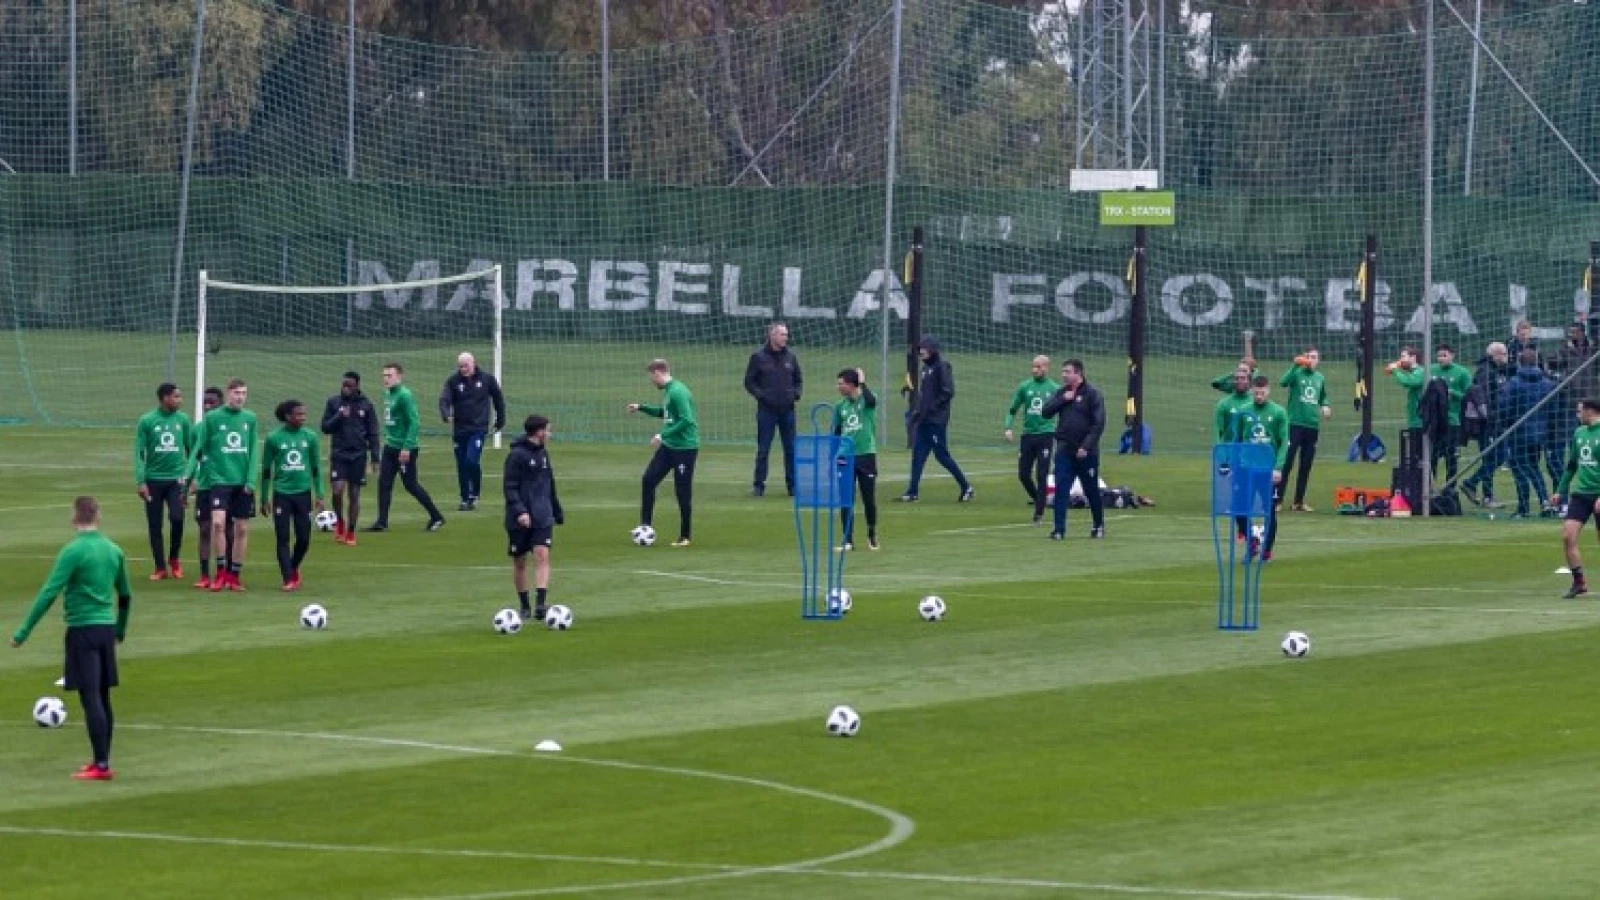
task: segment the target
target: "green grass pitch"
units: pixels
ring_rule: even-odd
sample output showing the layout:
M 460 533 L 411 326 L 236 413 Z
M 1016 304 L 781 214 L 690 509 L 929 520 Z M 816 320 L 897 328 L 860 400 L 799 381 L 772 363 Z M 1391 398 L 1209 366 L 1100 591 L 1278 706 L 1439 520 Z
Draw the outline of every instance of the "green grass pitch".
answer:
M 748 448 L 714 448 L 701 465 L 695 546 L 630 546 L 644 448 L 556 442 L 553 452 L 570 523 L 557 531 L 553 600 L 576 610 L 574 630 L 495 636 L 489 618 L 512 603 L 497 501 L 428 535 L 410 498 L 398 497 L 393 531 L 345 549 L 318 535 L 299 595 L 279 594 L 267 531 L 258 520 L 242 595 L 203 595 L 184 583 L 149 584 L 142 516 L 129 479 L 125 431 L 0 429 L 0 616 L 9 635 L 68 532 L 68 500 L 85 491 L 104 497 L 107 528 L 130 554 L 137 598 L 117 702 L 116 782 L 84 785 L 66 777 L 88 757 L 78 705 L 62 731 L 36 729 L 27 712 L 59 672 L 59 613 L 22 650 L 0 650 L 0 895 L 23 898 L 408 898 L 549 896 L 606 889 L 605 896 L 664 898 L 1588 898 L 1600 893 L 1599 723 L 1593 709 L 1600 605 L 1563 602 L 1555 524 L 1349 520 L 1323 513 L 1286 517 L 1256 634 L 1217 633 L 1204 467 L 1195 456 L 1107 457 L 1106 476 L 1157 498 L 1155 510 L 1111 512 L 1107 542 L 1086 540 L 1086 515 L 1074 512 L 1064 546 L 1029 525 L 1009 455 L 995 445 L 955 447 L 979 487 L 975 504 L 958 506 L 949 480 L 931 481 L 917 506 L 885 505 L 882 552 L 851 555 L 847 577 L 856 608 L 843 623 L 800 621 L 791 511 L 783 497 L 748 498 Z M 1323 461 L 1311 497 L 1323 509 L 1335 483 L 1382 483 L 1379 470 Z M 447 447 L 433 440 L 423 455 L 423 479 L 442 501 L 452 497 Z M 857 739 L 827 738 L 822 719 L 835 703 L 853 704 L 865 718 Z M 1287 661 L 1276 644 L 1289 628 L 1312 635 L 1311 657 Z M 331 610 L 326 632 L 297 628 L 297 608 L 314 600 Z M 936 591 L 950 603 L 944 623 L 919 621 L 917 597 Z M 884 496 L 902 489 L 906 456 L 885 456 Z M 542 738 L 562 741 L 563 754 L 533 753 Z M 676 515 L 667 487 L 658 524 Z

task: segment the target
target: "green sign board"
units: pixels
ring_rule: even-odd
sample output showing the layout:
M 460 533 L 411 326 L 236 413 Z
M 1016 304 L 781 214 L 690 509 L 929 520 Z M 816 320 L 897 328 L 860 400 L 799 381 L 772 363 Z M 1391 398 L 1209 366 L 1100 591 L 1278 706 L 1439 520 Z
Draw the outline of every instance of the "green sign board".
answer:
M 1099 224 L 1118 226 L 1175 226 L 1175 196 L 1173 191 L 1114 191 L 1100 193 Z

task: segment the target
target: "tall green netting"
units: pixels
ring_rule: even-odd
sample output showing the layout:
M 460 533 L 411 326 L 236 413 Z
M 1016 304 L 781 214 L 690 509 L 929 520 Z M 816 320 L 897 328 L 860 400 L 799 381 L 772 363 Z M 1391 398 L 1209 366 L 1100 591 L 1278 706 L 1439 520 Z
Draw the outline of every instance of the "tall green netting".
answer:
M 944 339 L 961 385 L 952 431 L 964 443 L 996 444 L 1005 402 L 1033 353 L 1081 356 L 1119 413 L 1126 381 L 1130 230 L 1096 226 L 1094 197 L 1067 191 L 1072 167 L 1124 168 L 1125 121 L 1097 78 L 1117 68 L 1088 66 L 1081 51 L 1094 3 L 1065 3 L 1022 12 L 967 0 L 904 0 L 893 273 L 882 271 L 889 85 L 894 56 L 892 1 L 800 3 L 787 19 L 610 56 L 609 145 L 604 142 L 602 59 L 595 53 L 492 53 L 357 36 L 354 133 L 348 131 L 344 27 L 243 0 L 208 2 L 181 273 L 173 275 L 194 5 L 160 0 L 80 1 L 76 174 L 69 174 L 65 2 L 54 0 L 0 9 L 0 304 L 12 334 L 0 346 L 0 419 L 98 424 L 129 421 L 169 372 L 186 388 L 193 376 L 196 275 L 262 284 L 373 286 L 354 296 L 211 294 L 207 373 L 249 378 L 260 401 L 332 393 L 340 372 L 398 359 L 429 393 L 462 349 L 488 356 L 494 298 L 481 281 L 432 289 L 394 288 L 387 283 L 504 266 L 504 371 L 514 410 L 551 412 L 567 435 L 620 440 L 643 435 L 620 405 L 647 393 L 643 363 L 664 355 L 695 389 L 708 438 L 748 440 L 751 414 L 739 380 L 770 319 L 788 320 L 815 400 L 829 399 L 833 374 L 847 364 L 882 371 L 883 288 L 889 285 L 892 381 L 902 352 L 898 261 L 915 226 L 926 228 L 926 331 Z M 1178 226 L 1151 230 L 1146 414 L 1159 453 L 1206 447 L 1212 379 L 1230 369 L 1249 330 L 1265 371 L 1276 378 L 1301 346 L 1320 345 L 1334 394 L 1333 436 L 1354 435 L 1355 271 L 1367 233 L 1380 240 L 1380 358 L 1420 338 L 1424 62 L 1419 6 L 1323 16 L 1294 4 L 1167 3 L 1134 119 L 1178 199 Z M 1572 319 L 1589 241 L 1600 238 L 1596 185 L 1527 100 L 1480 51 L 1474 91 L 1472 35 L 1439 0 L 1436 72 L 1434 335 L 1471 363 L 1520 316 L 1553 331 Z M 1590 87 L 1600 82 L 1600 16 L 1594 6 L 1484 3 L 1482 38 L 1584 160 L 1600 160 L 1600 126 Z M 1398 425 L 1398 392 L 1378 378 L 1379 432 Z M 1106 20 L 1104 47 L 1124 47 L 1120 19 Z

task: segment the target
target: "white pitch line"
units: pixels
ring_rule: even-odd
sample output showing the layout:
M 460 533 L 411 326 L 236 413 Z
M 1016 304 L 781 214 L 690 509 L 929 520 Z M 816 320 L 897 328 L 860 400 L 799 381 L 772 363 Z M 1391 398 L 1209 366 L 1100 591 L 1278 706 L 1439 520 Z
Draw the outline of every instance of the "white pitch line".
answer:
M 55 828 L 0 825 L 0 834 L 30 836 L 143 841 L 151 842 L 337 854 L 358 854 L 511 860 L 589 864 L 630 867 L 726 871 L 748 868 L 740 866 L 689 863 L 618 857 L 528 853 L 513 851 L 395 847 L 255 839 L 192 836 L 161 833 L 103 830 L 91 831 Z
M 1029 523 L 1006 524 L 937 530 L 926 532 L 930 535 L 949 535 L 972 534 L 996 531 L 1037 527 Z
M 1334 894 L 1314 894 L 1152 886 L 998 877 L 864 871 L 828 870 L 798 873 L 860 879 L 910 881 L 979 886 L 1025 887 L 1071 891 L 1166 897 L 1215 898 L 1219 900 L 1394 900 L 1398 899 Z
M 630 573 L 635 575 L 712 584 L 723 586 L 758 587 L 777 587 L 790 588 L 794 587 L 794 582 L 759 582 L 725 579 L 686 573 L 680 573 L 650 570 L 635 570 Z

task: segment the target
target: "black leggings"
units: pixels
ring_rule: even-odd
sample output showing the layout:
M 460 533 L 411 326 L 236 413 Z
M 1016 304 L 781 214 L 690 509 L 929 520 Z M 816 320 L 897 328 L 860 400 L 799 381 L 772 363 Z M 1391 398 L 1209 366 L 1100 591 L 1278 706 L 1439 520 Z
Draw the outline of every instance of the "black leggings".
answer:
M 1294 471 L 1297 454 L 1301 464 L 1295 483 L 1293 502 L 1296 506 L 1303 505 L 1310 473 L 1315 458 L 1319 432 L 1318 428 L 1296 425 L 1290 425 L 1289 430 L 1289 440 L 1283 470 L 1283 477 L 1286 481 Z
M 112 707 L 110 688 L 103 684 L 92 687 L 86 687 L 79 690 L 80 703 L 84 712 L 86 726 L 95 762 L 109 765 L 114 723 L 114 715 Z
M 307 554 L 311 543 L 311 496 L 307 493 L 295 494 L 274 494 L 272 498 L 272 508 L 277 557 L 282 577 L 286 583 L 297 573 Z M 292 552 L 290 547 L 291 529 L 294 542 Z
M 377 524 L 386 526 L 393 494 L 394 481 L 398 474 L 407 492 L 421 504 L 430 517 L 430 521 L 437 521 L 443 518 L 427 491 L 419 483 L 417 471 L 421 448 L 411 450 L 409 462 L 404 464 L 400 462 L 398 448 L 384 447 L 381 458 L 378 489 L 379 493 Z
M 1018 478 L 1034 506 L 1034 516 L 1042 516 L 1046 501 L 1047 478 L 1050 472 L 1051 456 L 1054 441 L 1053 434 L 1025 435 L 1021 437 L 1018 461 Z
M 145 486 L 149 494 L 145 507 L 150 544 L 156 569 L 165 571 L 168 560 L 180 560 L 184 525 L 184 491 L 177 481 L 150 481 Z M 165 513 L 170 530 L 170 544 L 163 548 L 163 513 Z
M 675 493 L 680 513 L 680 539 L 687 540 L 691 538 L 692 522 L 693 480 L 698 450 L 672 450 L 662 446 L 657 448 L 642 477 L 641 524 L 652 525 L 656 499 L 656 489 L 669 473 L 673 476 Z
M 875 454 L 855 457 L 854 464 L 854 485 L 859 488 L 870 537 L 876 534 L 877 515 L 876 488 L 877 471 Z M 853 506 L 844 510 L 842 514 L 845 541 L 853 541 L 854 511 Z

